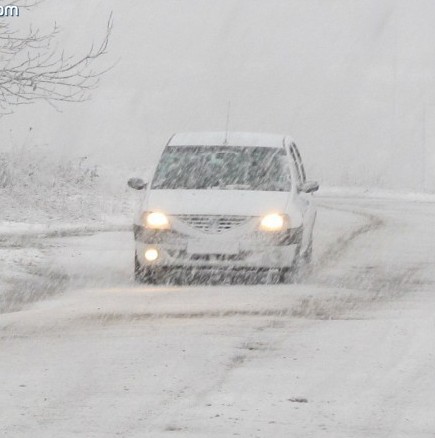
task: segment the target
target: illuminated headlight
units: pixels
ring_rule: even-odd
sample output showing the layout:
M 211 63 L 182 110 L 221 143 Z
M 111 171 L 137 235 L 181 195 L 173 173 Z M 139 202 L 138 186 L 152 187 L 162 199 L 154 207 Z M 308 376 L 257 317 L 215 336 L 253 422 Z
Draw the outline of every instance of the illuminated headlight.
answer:
M 263 217 L 260 224 L 260 229 L 264 231 L 279 231 L 283 230 L 286 226 L 288 222 L 288 217 L 284 215 L 273 213 L 275 214 L 269 214 Z
M 146 250 L 144 256 L 145 254 L 145 259 L 149 262 L 151 262 L 156 261 L 159 257 L 159 253 L 157 249 L 153 248 L 150 248 Z
M 170 228 L 168 217 L 164 214 L 160 212 L 153 212 L 145 215 L 145 220 L 144 220 L 146 228 L 155 229 L 161 230 Z

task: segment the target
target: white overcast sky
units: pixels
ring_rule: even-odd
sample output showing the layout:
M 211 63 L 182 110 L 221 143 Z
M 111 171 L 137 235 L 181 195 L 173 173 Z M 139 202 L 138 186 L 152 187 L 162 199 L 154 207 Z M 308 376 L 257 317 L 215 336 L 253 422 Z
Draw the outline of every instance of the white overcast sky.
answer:
M 115 25 L 107 62 L 119 61 L 115 68 L 104 77 L 91 102 L 74 106 L 62 106 L 59 114 L 46 104 L 19 108 L 14 115 L 0 121 L 1 149 L 46 144 L 46 148 L 65 157 L 87 155 L 95 162 L 112 164 L 145 166 L 155 161 L 169 136 L 176 131 L 224 129 L 228 102 L 232 103 L 230 130 L 288 133 L 295 137 L 300 145 L 313 177 L 330 184 L 356 183 L 407 189 L 420 189 L 424 184 L 434 187 L 435 113 L 434 79 L 435 73 L 434 26 L 435 2 L 431 0 L 231 0 L 77 0 L 73 2 L 48 0 L 36 11 L 24 12 L 13 23 L 24 30 L 30 21 L 45 29 L 55 21 L 63 30 L 62 41 L 71 53 L 83 54 L 93 40 L 101 38 L 108 15 L 113 9 Z

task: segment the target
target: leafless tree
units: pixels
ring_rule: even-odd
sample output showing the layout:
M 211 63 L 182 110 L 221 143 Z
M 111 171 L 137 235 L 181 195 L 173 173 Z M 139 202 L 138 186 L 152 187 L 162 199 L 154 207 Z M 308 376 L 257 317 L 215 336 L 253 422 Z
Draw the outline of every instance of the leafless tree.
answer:
M 97 45 L 91 45 L 88 51 L 81 55 L 68 55 L 55 44 L 60 29 L 55 24 L 50 31 L 43 33 L 40 29 L 31 27 L 24 32 L 15 30 L 13 26 L 19 18 L 8 19 L 4 18 L 0 21 L 0 116 L 13 112 L 14 106 L 33 103 L 37 101 L 45 101 L 56 107 L 56 102 L 81 102 L 89 99 L 91 91 L 98 85 L 101 75 L 107 70 L 97 65 L 97 60 L 106 54 L 113 24 L 110 14 L 105 35 L 102 41 Z M 0 0 L 0 5 L 17 6 L 21 14 L 37 6 L 43 0 L 18 0 L 8 1 Z

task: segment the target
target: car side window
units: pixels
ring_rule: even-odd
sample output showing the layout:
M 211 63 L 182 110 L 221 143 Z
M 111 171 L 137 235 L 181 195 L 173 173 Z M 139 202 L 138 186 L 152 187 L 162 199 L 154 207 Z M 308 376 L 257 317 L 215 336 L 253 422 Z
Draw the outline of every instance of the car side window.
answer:
M 302 160 L 299 150 L 296 145 L 297 144 L 293 144 L 293 145 L 299 165 L 302 179 L 303 182 L 306 182 L 306 174 L 304 166 Z
M 293 160 L 294 160 L 297 171 L 298 181 L 299 184 L 302 184 L 306 182 L 306 175 L 304 167 L 302 161 L 300 153 L 295 143 L 292 143 L 290 150 Z
M 302 177 L 298 163 L 295 151 L 293 147 L 293 145 L 292 144 L 289 148 L 290 154 L 292 158 L 295 165 L 297 177 L 297 183 L 298 185 L 302 184 Z

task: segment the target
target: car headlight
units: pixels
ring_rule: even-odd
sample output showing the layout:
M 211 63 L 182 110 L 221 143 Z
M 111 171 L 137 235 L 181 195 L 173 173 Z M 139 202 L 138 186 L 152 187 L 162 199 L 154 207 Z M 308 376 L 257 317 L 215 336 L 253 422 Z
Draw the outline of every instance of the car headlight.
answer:
M 288 222 L 288 217 L 285 215 L 274 213 L 273 214 L 269 214 L 263 217 L 260 223 L 260 229 L 263 231 L 281 231 L 287 226 Z
M 144 223 L 145 227 L 151 229 L 162 230 L 169 229 L 170 225 L 168 217 L 163 213 L 159 212 L 153 212 L 151 213 L 145 214 Z

